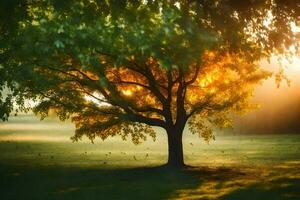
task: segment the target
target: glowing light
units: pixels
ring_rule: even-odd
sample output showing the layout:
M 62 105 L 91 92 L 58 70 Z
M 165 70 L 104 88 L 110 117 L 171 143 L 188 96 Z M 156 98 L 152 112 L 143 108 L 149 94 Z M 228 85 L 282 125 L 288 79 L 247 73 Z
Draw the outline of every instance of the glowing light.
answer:
M 216 89 L 215 88 L 211 88 L 210 90 L 209 88 L 209 93 L 211 94 L 216 92 Z
M 292 32 L 297 33 L 299 33 L 300 31 L 300 27 L 298 26 L 293 22 L 292 24 L 291 22 L 291 28 Z
M 130 90 L 123 90 L 122 93 L 126 96 L 130 96 L 134 93 Z
M 92 95 L 85 95 L 84 98 L 87 102 L 91 102 L 100 106 L 106 106 L 111 105 L 105 102 L 100 101 L 100 99 L 104 100 L 104 97 L 100 94 L 96 92 L 93 92 Z
M 274 16 L 273 16 L 271 11 L 268 11 L 267 15 L 263 22 L 264 26 L 270 28 L 271 25 L 272 27 L 272 21 L 273 23 Z

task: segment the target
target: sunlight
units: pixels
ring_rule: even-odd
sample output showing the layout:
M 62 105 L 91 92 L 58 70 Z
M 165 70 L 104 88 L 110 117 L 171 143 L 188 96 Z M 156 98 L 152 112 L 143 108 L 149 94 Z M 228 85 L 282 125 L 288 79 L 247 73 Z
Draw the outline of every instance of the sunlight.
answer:
M 293 55 L 289 57 L 279 56 L 275 56 L 275 55 L 270 58 L 270 61 L 262 60 L 260 63 L 260 64 L 264 69 L 272 71 L 275 73 L 282 67 L 283 68 L 285 73 L 292 82 L 296 81 L 296 83 L 299 79 L 300 65 L 300 56 L 294 55 Z
M 292 31 L 295 33 L 300 33 L 300 27 L 298 26 L 293 22 L 291 24 Z
M 290 75 L 296 75 L 293 73 L 298 72 L 300 72 L 300 57 L 294 56 L 292 56 L 289 60 L 287 59 L 283 59 L 283 65 L 287 66 L 287 70 L 286 70 L 289 76 Z
M 266 17 L 263 22 L 263 25 L 269 28 L 270 28 L 271 24 L 272 26 L 272 20 L 273 22 L 274 16 L 273 17 L 272 12 L 273 11 L 269 10 Z
M 1 199 L 140 199 L 225 200 L 242 199 L 300 199 L 300 20 L 299 16 L 300 0 L 216 0 L 212 1 L 178 0 L 173 1 L 145 0 L 137 1 L 87 0 L 67 1 L 1 0 L 0 5 L 0 125 L 0 185 Z
M 123 90 L 122 93 L 126 96 L 131 96 L 133 94 L 132 90 L 128 89 L 129 90 Z
M 109 106 L 110 104 L 103 101 L 105 101 L 104 97 L 100 94 L 96 92 L 94 92 L 90 95 L 85 95 L 84 98 L 87 102 L 91 102 L 99 106 Z

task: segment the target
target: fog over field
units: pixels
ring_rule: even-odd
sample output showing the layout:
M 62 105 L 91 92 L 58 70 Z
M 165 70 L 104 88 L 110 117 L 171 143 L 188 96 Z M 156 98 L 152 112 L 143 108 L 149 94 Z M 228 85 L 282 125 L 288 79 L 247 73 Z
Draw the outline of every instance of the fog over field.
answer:
M 166 163 L 168 154 L 166 134 L 161 130 L 156 128 L 158 138 L 155 142 L 150 139 L 138 145 L 134 145 L 129 139 L 125 142 L 118 137 L 110 138 L 103 142 L 98 137 L 93 144 L 86 139 L 73 144 L 70 138 L 74 132 L 74 126 L 69 122 L 59 122 L 54 117 L 41 121 L 36 117 L 28 115 L 22 115 L 17 117 L 12 117 L 10 121 L 0 124 L 0 170 L 2 194 L 3 199 L 19 199 L 21 195 L 23 199 L 95 199 L 100 196 L 104 199 L 129 199 L 184 199 L 188 197 L 192 199 L 248 199 L 260 199 L 266 195 L 271 199 L 296 199 L 300 196 L 299 192 L 300 135 L 229 135 L 217 134 L 216 140 L 209 143 L 204 142 L 202 138 L 185 132 L 183 140 L 184 150 L 184 156 L 186 164 L 194 166 L 190 171 L 179 173 L 168 169 L 166 170 L 156 167 Z

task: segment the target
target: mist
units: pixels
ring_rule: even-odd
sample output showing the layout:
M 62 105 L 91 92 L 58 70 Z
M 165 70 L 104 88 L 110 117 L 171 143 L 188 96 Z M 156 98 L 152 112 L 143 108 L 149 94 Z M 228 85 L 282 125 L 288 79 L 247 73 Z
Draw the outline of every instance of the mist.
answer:
M 259 104 L 259 108 L 241 117 L 238 117 L 235 121 L 233 132 L 239 134 L 283 134 L 300 133 L 300 126 L 299 122 L 300 116 L 300 58 L 294 58 L 291 63 L 285 63 L 286 65 L 285 72 L 288 78 L 291 82 L 289 87 L 285 79 L 281 82 L 279 87 L 277 87 L 274 76 L 268 79 L 269 80 L 264 81 L 262 85 L 258 86 L 254 95 L 253 102 Z M 264 61 L 260 63 L 264 68 L 275 72 L 278 70 L 279 66 L 278 62 L 273 58 L 270 63 Z

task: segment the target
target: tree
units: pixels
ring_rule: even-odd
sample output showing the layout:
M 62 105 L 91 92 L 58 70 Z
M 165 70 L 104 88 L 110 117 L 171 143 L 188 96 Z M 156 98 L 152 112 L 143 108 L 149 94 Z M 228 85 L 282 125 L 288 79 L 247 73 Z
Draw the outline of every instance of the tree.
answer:
M 192 1 L 185 0 L 171 1 L 91 1 L 68 1 L 62 5 L 55 1 L 38 1 L 28 2 L 26 9 L 29 16 L 18 22 L 17 36 L 10 40 L 10 56 L 2 65 L 6 86 L 11 92 L 20 109 L 25 109 L 25 99 L 30 99 L 38 103 L 34 108 L 34 112 L 44 118 L 52 111 L 62 120 L 71 118 L 77 128 L 72 140 L 77 141 L 85 135 L 93 141 L 97 137 L 104 139 L 110 136 L 120 135 L 124 140 L 131 136 L 132 141 L 137 144 L 149 136 L 155 139 L 155 133 L 151 127 L 156 126 L 164 128 L 168 138 L 169 152 L 168 165 L 175 167 L 184 167 L 182 136 L 186 123 L 193 134 L 197 133 L 207 141 L 214 139 L 213 132 L 214 127 L 228 127 L 231 123 L 230 117 L 235 113 L 240 113 L 253 107 L 249 102 L 255 85 L 271 75 L 259 66 L 259 59 L 270 57 L 274 53 L 285 53 L 289 55 L 298 49 L 297 33 L 292 31 L 291 24 L 299 25 L 299 4 L 292 1 L 269 0 L 263 1 L 241 1 L 215 0 Z

